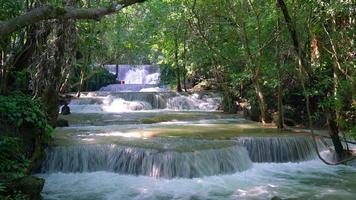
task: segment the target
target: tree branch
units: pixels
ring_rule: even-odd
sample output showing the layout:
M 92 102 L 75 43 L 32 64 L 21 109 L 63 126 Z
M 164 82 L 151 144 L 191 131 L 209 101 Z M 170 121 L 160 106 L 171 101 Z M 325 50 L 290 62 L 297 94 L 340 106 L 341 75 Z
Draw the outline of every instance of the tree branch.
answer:
M 111 4 L 112 5 L 108 7 L 94 8 L 85 8 L 63 7 L 49 5 L 33 9 L 17 17 L 10 19 L 6 21 L 0 21 L 0 37 L 4 37 L 24 27 L 44 20 L 53 19 L 90 19 L 99 21 L 103 17 L 106 15 L 112 14 L 119 11 L 124 8 L 133 4 L 140 3 L 147 0 L 122 0 Z

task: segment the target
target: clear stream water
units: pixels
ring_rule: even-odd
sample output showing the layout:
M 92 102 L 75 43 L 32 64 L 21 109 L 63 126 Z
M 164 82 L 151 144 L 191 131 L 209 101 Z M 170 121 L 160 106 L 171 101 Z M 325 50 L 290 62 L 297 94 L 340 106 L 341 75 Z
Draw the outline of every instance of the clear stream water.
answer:
M 44 199 L 53 200 L 178 200 L 265 199 L 270 199 L 274 196 L 285 198 L 312 199 L 339 199 L 352 200 L 356 199 L 356 168 L 352 166 L 327 166 L 316 158 L 311 139 L 305 135 L 289 133 L 278 133 L 273 129 L 265 128 L 234 115 L 229 115 L 217 112 L 219 99 L 216 95 L 206 94 L 181 95 L 174 93 L 120 93 L 96 92 L 85 94 L 82 98 L 72 101 L 70 105 L 73 113 L 65 118 L 69 120 L 70 127 L 56 129 L 54 145 L 48 151 L 48 156 L 42 167 L 42 172 L 38 175 L 46 180 L 43 192 Z M 322 144 L 317 143 L 321 151 L 326 151 Z

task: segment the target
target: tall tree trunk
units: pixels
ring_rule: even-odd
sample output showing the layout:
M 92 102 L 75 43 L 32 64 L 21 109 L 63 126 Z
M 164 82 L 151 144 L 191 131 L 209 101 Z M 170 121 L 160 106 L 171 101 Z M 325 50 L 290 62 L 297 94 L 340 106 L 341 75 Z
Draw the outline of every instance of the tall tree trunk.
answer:
M 178 92 L 182 92 L 181 82 L 180 77 L 180 71 L 178 57 L 178 36 L 176 36 L 175 41 L 175 48 L 174 57 L 175 63 L 176 75 L 177 89 L 176 87 L 177 91 Z
M 280 47 L 281 49 L 280 41 L 278 37 L 277 36 L 276 43 L 276 55 L 277 61 L 278 79 L 277 77 L 278 83 L 278 107 L 277 105 L 278 112 L 278 116 L 277 125 L 278 129 L 283 129 L 284 127 L 283 108 L 282 88 L 282 75 L 281 64 L 282 63 L 283 67 L 285 62 L 285 58 L 283 55 L 283 61 L 281 62 Z M 280 18 L 278 15 L 277 20 L 277 22 L 276 27 L 278 33 L 280 30 Z
M 339 129 L 336 120 L 336 114 L 334 110 L 332 109 L 324 109 L 328 125 L 330 137 L 331 137 L 333 145 L 334 145 L 335 151 L 340 160 L 343 156 L 344 151 L 339 135 Z
M 307 65 L 307 60 L 303 51 L 301 47 L 300 48 L 300 44 L 296 30 L 295 25 L 292 20 L 290 16 L 286 5 L 284 1 L 285 0 L 277 0 L 277 4 L 281 10 L 284 16 L 285 21 L 290 35 L 292 44 L 297 55 L 299 65 L 309 74 L 311 73 L 311 68 L 310 70 L 308 63 Z
M 253 80 L 253 85 L 255 89 L 255 92 L 257 97 L 258 103 L 259 105 L 261 122 L 264 124 L 267 122 L 267 116 L 266 112 L 265 101 L 264 96 L 261 90 L 261 87 L 259 82 L 258 77 L 254 77 Z
M 80 71 L 80 82 L 78 90 L 76 96 L 79 98 L 81 94 L 81 92 L 83 89 L 83 88 L 85 77 L 84 69 L 81 68 Z
M 54 65 L 50 72 L 49 77 L 48 83 L 45 87 L 43 94 L 43 101 L 45 109 L 49 119 L 50 124 L 54 127 L 56 126 L 56 122 L 58 117 L 59 103 L 59 96 L 58 96 L 61 73 L 64 62 L 64 50 L 65 52 L 64 45 L 64 32 L 65 30 L 63 21 L 59 21 L 61 22 L 57 22 L 56 27 L 57 32 L 56 33 L 56 37 L 54 59 Z
M 243 43 L 248 62 L 248 66 L 247 66 L 251 71 L 253 76 L 252 80 L 255 91 L 256 97 L 258 101 L 260 112 L 260 120 L 264 125 L 267 121 L 266 106 L 264 98 L 259 81 L 260 77 L 259 76 L 259 70 L 254 64 L 254 59 L 251 53 L 250 47 L 249 44 L 249 39 L 247 34 L 245 22 L 242 22 L 241 25 L 242 25 L 243 37 Z
M 283 111 L 283 107 L 282 90 L 282 72 L 280 68 L 280 66 L 278 63 L 278 119 L 277 126 L 279 129 L 283 129 L 284 127 Z
M 187 72 L 186 66 L 187 64 L 187 60 L 186 56 L 187 46 L 186 48 L 187 44 L 186 44 L 187 42 L 185 37 L 183 51 L 183 57 L 182 55 L 183 59 L 183 83 L 184 91 L 187 92 L 187 82 L 186 78 Z
M 284 18 L 292 40 L 292 43 L 296 52 L 300 71 L 300 78 L 306 100 L 306 108 L 307 108 L 309 128 L 312 130 L 313 128 L 311 116 L 310 105 L 310 100 L 309 95 L 306 91 L 303 73 L 303 68 L 307 73 L 311 73 L 311 71 L 308 67 L 305 57 L 300 47 L 295 26 L 292 21 L 285 3 L 283 0 L 276 0 L 284 16 Z M 338 133 L 338 129 L 337 124 L 335 120 L 336 118 L 334 109 L 326 109 L 325 112 L 329 127 L 330 131 L 330 135 L 332 139 L 335 150 L 339 158 L 341 158 L 343 154 L 343 147 L 340 139 Z

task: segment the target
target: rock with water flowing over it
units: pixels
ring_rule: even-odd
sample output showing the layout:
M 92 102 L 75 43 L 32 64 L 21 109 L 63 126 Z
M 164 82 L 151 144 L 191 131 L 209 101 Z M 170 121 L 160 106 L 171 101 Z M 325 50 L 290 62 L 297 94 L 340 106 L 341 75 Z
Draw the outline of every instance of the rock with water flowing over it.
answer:
M 297 162 L 309 160 L 317 158 L 317 154 L 315 152 L 314 145 L 313 141 L 311 137 L 301 136 L 293 136 L 291 137 L 242 137 L 238 139 L 242 145 L 246 147 L 250 157 L 253 162 L 275 162 L 279 163 L 288 162 Z M 320 142 L 317 142 L 321 149 L 325 146 Z
M 150 149 L 113 145 L 82 145 L 78 146 L 65 146 L 55 147 L 49 151 L 47 159 L 42 168 L 42 172 L 78 172 L 103 171 L 110 171 L 123 174 L 144 175 L 148 176 L 169 178 L 180 177 L 189 178 L 207 176 L 222 174 L 230 174 L 250 168 L 252 164 L 245 149 L 236 145 L 222 148 L 180 152 L 162 149 Z

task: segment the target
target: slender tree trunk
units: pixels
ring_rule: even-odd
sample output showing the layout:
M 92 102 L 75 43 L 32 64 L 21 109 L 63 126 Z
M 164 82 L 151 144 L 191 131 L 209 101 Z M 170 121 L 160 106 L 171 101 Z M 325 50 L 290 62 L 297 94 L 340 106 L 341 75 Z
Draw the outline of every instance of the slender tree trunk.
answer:
M 297 55 L 298 63 L 300 71 L 300 78 L 304 93 L 306 101 L 306 108 L 307 108 L 309 128 L 312 130 L 313 126 L 311 115 L 309 94 L 305 92 L 306 90 L 303 73 L 303 68 L 307 73 L 311 73 L 311 71 L 308 67 L 306 60 L 301 48 L 300 49 L 299 41 L 297 37 L 297 33 L 294 25 L 290 16 L 287 8 L 285 4 L 284 0 L 276 0 L 284 16 L 285 21 L 287 25 L 288 30 L 289 30 L 293 45 Z M 330 135 L 332 139 L 335 150 L 338 156 L 341 158 L 343 154 L 343 148 L 338 133 L 338 129 L 336 121 L 335 111 L 331 109 L 327 109 L 325 112 L 329 127 L 330 131 Z
M 310 70 L 308 63 L 307 65 L 307 60 L 301 48 L 296 30 L 295 25 L 292 20 L 290 16 L 286 5 L 284 1 L 285 0 L 277 0 L 277 3 L 282 12 L 284 16 L 285 21 L 290 35 L 292 44 L 297 55 L 299 65 L 309 74 L 311 73 L 311 68 Z
M 331 109 L 326 109 L 325 112 L 326 117 L 329 129 L 329 133 L 336 152 L 339 158 L 342 158 L 344 150 L 339 136 L 339 129 L 336 120 L 336 113 Z
M 61 83 L 61 86 L 59 90 L 59 93 L 64 93 L 67 89 L 70 81 L 70 77 L 71 75 L 72 74 L 68 73 L 67 74 L 63 83 L 62 85 Z
M 264 96 L 261 90 L 260 84 L 257 77 L 253 78 L 253 83 L 255 90 L 255 91 L 258 101 L 260 111 L 261 121 L 264 125 L 267 121 L 266 109 L 265 104 L 266 106 Z
M 176 75 L 177 89 L 176 87 L 177 91 L 178 92 L 182 92 L 181 82 L 180 77 L 180 70 L 178 60 L 178 39 L 176 35 L 175 44 L 175 50 L 174 55 L 175 61 Z
M 81 94 L 81 92 L 83 89 L 84 82 L 85 78 L 84 78 L 85 76 L 84 69 L 81 69 L 80 72 L 80 82 L 77 94 L 75 95 L 79 98 Z
M 0 94 L 6 94 L 7 92 L 7 72 L 4 66 L 1 73 L 0 92 Z
M 187 82 L 186 77 L 187 73 L 186 66 L 187 62 L 186 53 L 187 50 L 186 47 L 187 49 L 186 44 L 187 46 L 186 37 L 184 41 L 183 54 L 183 81 L 184 91 L 187 92 Z
M 277 125 L 278 129 L 283 129 L 284 127 L 283 112 L 283 108 L 282 91 L 282 74 L 279 63 L 278 65 L 278 121 Z
M 7 93 L 8 81 L 8 77 L 7 72 L 8 74 L 7 66 L 9 62 L 9 56 L 11 57 L 11 55 L 8 55 L 9 50 L 8 46 L 12 46 L 10 45 L 10 41 L 6 38 L 2 39 L 0 37 L 1 47 L 1 59 L 0 78 L 0 94 L 5 94 Z
M 281 64 L 282 62 L 283 66 L 285 62 L 285 59 L 283 55 L 283 61 L 281 62 L 280 47 L 281 49 L 280 41 L 278 37 L 277 36 L 276 43 L 276 55 L 277 61 L 278 79 L 278 107 L 278 116 L 277 125 L 278 129 L 282 129 L 284 128 L 283 109 L 282 87 L 282 75 Z M 280 30 L 280 18 L 278 15 L 277 20 L 277 32 L 281 31 Z
M 263 95 L 259 81 L 260 77 L 259 76 L 259 69 L 254 66 L 253 57 L 250 50 L 249 41 L 246 29 L 245 23 L 243 22 L 242 21 L 243 41 L 244 47 L 247 58 L 249 64 L 248 68 L 250 68 L 252 72 L 253 77 L 252 80 L 255 91 L 256 96 L 258 101 L 260 112 L 260 118 L 262 123 L 265 124 L 267 121 L 266 108 L 265 104 L 264 95 Z

